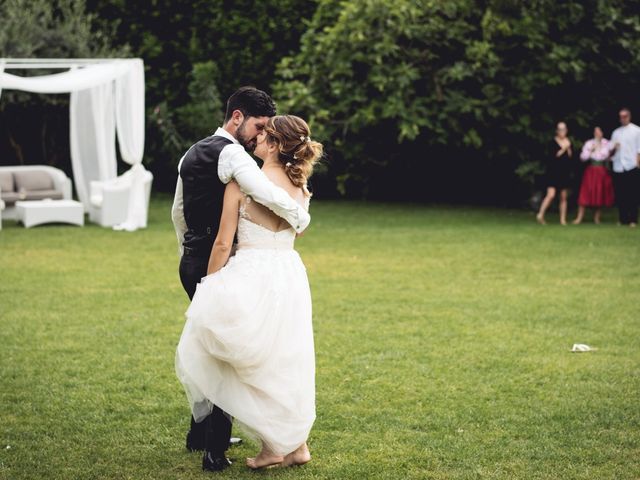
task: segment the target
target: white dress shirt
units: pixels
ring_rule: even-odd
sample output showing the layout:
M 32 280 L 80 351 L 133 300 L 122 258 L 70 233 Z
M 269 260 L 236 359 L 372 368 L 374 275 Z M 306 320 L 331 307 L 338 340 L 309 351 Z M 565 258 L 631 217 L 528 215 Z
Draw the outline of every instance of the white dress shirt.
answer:
M 221 136 L 233 142 L 223 148 L 220 154 L 218 164 L 218 176 L 225 185 L 234 178 L 244 193 L 271 210 L 276 214 L 287 221 L 298 233 L 303 232 L 310 222 L 310 216 L 303 206 L 299 205 L 285 190 L 272 183 L 260 169 L 254 160 L 230 133 L 219 127 L 213 135 Z M 185 234 L 188 228 L 184 217 L 183 188 L 181 177 L 178 175 L 172 211 L 172 219 L 178 240 L 180 254 L 182 254 L 182 246 Z M 184 155 L 179 162 L 178 169 L 179 174 Z
M 640 127 L 630 122 L 628 125 L 619 127 L 613 132 L 610 143 L 611 149 L 616 143 L 620 144 L 613 157 L 613 170 L 618 173 L 631 170 L 638 166 L 637 162 L 638 154 L 640 154 Z

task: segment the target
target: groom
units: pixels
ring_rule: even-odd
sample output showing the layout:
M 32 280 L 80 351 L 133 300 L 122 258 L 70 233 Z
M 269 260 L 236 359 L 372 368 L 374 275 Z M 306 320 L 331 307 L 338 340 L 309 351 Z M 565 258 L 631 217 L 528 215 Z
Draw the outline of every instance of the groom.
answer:
M 246 150 L 253 151 L 256 145 L 256 136 L 260 134 L 269 118 L 276 113 L 275 103 L 267 93 L 252 87 L 242 87 L 228 98 L 224 126 L 217 129 L 214 134 L 194 144 L 181 159 L 178 166 L 178 176 L 172 212 L 172 219 L 178 238 L 181 257 L 179 272 L 182 285 L 191 301 L 195 293 L 197 284 L 207 273 L 208 261 L 219 226 L 225 185 L 234 178 L 242 191 L 287 221 L 298 232 L 303 231 L 311 221 L 308 213 L 282 189 L 269 181 Z M 231 465 L 225 454 L 229 444 L 231 431 L 231 419 L 219 408 L 214 405 L 211 414 L 198 424 L 191 417 L 191 428 L 187 435 L 186 444 L 188 450 L 204 450 L 203 470 L 220 471 Z

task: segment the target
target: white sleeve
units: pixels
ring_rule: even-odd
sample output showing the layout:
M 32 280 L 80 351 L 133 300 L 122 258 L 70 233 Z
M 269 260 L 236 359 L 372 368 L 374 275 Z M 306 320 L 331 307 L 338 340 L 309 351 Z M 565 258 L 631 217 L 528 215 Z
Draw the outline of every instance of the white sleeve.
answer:
M 171 214 L 174 227 L 178 241 L 178 251 L 181 256 L 183 253 L 183 246 L 184 236 L 187 230 L 186 221 L 184 217 L 183 204 L 183 187 L 181 177 L 178 175 Z M 181 161 L 178 168 L 180 168 L 182 160 Z
M 617 130 L 614 130 L 612 133 L 609 143 L 608 147 L 610 152 L 611 152 L 616 148 L 615 144 L 617 140 Z
M 283 189 L 272 183 L 260 169 L 252 158 L 241 145 L 232 144 L 225 147 L 220 154 L 218 165 L 218 175 L 221 181 L 226 184 L 233 179 L 238 183 L 242 191 L 259 203 L 265 206 L 284 219 L 299 233 L 305 230 L 310 222 L 310 214 L 300 205 Z

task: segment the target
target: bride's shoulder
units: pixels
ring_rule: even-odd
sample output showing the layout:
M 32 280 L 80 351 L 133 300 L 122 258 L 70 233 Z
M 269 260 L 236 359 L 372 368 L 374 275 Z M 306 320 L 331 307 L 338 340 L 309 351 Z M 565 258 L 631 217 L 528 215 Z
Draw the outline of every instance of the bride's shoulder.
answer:
M 289 188 L 285 188 L 288 194 L 298 203 L 308 209 L 308 200 L 309 196 L 306 193 L 306 189 L 297 186 L 290 182 Z
M 264 170 L 267 177 L 272 182 L 279 187 L 283 189 L 293 198 L 299 201 L 304 197 L 304 190 L 292 183 L 291 179 L 289 177 L 283 170 L 279 169 L 267 169 L 269 170 Z

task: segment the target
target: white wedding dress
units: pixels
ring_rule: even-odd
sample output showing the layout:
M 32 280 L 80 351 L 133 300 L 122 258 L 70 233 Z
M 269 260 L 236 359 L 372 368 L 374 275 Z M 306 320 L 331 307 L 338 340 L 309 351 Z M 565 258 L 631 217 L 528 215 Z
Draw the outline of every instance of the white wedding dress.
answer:
M 246 197 L 239 213 L 237 252 L 220 271 L 203 278 L 186 313 L 187 320 L 176 353 L 176 372 L 184 387 L 196 421 L 200 421 L 210 413 L 213 403 L 229 414 L 250 435 L 264 442 L 275 454 L 289 454 L 306 441 L 315 418 L 315 367 L 310 290 L 305 268 L 298 254 L 294 249 L 295 232 L 292 227 L 276 232 L 254 222 L 266 209 Z

